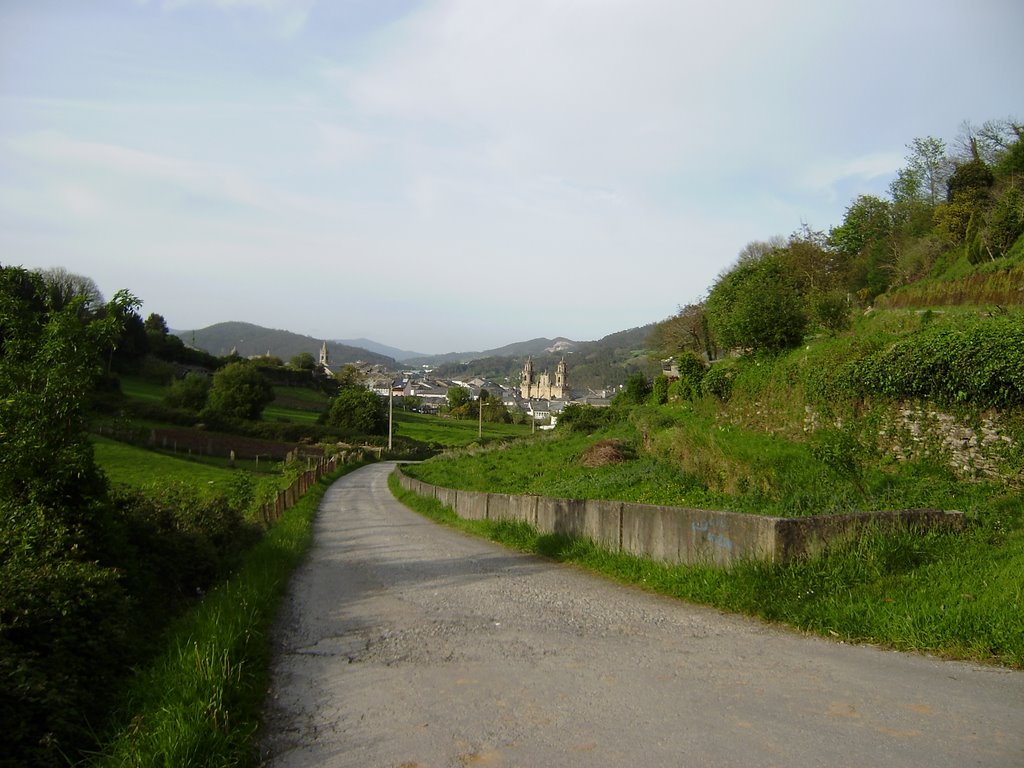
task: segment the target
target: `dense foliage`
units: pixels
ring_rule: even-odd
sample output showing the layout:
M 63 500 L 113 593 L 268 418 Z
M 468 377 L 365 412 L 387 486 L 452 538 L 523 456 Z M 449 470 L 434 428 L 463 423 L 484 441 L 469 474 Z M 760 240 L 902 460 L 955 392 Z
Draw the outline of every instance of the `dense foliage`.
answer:
M 789 237 L 751 243 L 740 253 L 736 264 L 717 279 L 704 302 L 689 305 L 654 327 L 648 341 L 662 358 L 688 350 L 711 360 L 731 351 L 746 353 L 776 352 L 798 346 L 809 332 L 839 333 L 850 327 L 852 311 L 877 303 L 884 306 L 921 307 L 960 304 L 1017 304 L 1024 281 L 1024 123 L 1000 119 L 977 127 L 965 125 L 953 151 L 935 137 L 915 138 L 907 147 L 906 165 L 890 184 L 888 198 L 861 194 L 848 205 L 843 221 L 824 233 L 805 227 Z
M 946 405 L 969 404 L 978 408 L 1007 408 L 1024 406 L 1024 324 L 1018 315 L 990 318 L 977 316 L 964 318 L 954 326 L 932 323 L 859 361 L 852 363 L 843 373 L 852 384 L 866 394 L 878 394 L 897 399 L 928 399 Z
M 215 373 L 207 397 L 207 407 L 211 413 L 222 418 L 255 420 L 259 418 L 265 406 L 274 399 L 274 393 L 271 385 L 255 364 L 247 362 L 235 362 L 224 366 Z
M 118 686 L 177 607 L 192 600 L 228 567 L 250 531 L 240 517 L 249 496 L 241 486 L 229 497 L 207 496 L 166 488 L 151 495 L 112 493 L 96 464 L 85 426 L 90 396 L 136 302 L 128 293 L 119 293 L 103 307 L 80 296 L 57 300 L 40 276 L 19 268 L 0 267 L 0 486 L 0 720 L 5 724 L 0 765 L 63 765 L 90 744 Z
M 384 400 L 373 392 L 361 387 L 342 387 L 332 402 L 327 417 L 327 423 L 350 435 L 382 435 L 387 433 L 388 419 L 387 406 Z

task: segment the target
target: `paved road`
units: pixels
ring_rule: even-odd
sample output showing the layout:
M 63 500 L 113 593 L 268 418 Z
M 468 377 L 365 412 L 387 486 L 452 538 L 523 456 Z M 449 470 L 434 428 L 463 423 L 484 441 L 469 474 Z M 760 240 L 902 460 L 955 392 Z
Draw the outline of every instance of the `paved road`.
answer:
M 323 498 L 311 556 L 291 583 L 280 623 L 262 746 L 266 765 L 278 768 L 359 766 L 744 766 L 923 766 L 1024 766 L 1024 677 L 1022 673 L 834 643 L 647 594 L 496 547 L 431 524 L 392 500 L 385 482 L 390 465 L 374 465 L 340 479 Z

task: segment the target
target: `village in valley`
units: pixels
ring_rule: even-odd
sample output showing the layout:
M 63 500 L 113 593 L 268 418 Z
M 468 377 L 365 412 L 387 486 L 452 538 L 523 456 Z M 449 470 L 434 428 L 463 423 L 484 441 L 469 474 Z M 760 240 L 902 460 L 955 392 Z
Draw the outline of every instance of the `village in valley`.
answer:
M 511 414 L 521 414 L 542 429 L 551 429 L 557 424 L 558 416 L 568 404 L 577 403 L 600 407 L 610 405 L 613 389 L 572 388 L 569 365 L 564 357 L 558 362 L 553 373 L 536 367 L 532 357 L 526 358 L 517 381 L 501 381 L 476 377 L 466 379 L 438 377 L 432 374 L 433 367 L 428 365 L 403 369 L 397 372 L 382 364 L 357 361 L 337 366 L 331 364 L 326 341 L 320 348 L 318 367 L 326 376 L 334 376 L 344 368 L 355 369 L 365 387 L 382 397 L 392 398 L 404 408 L 427 414 L 439 414 L 449 405 L 449 392 L 454 388 L 465 389 L 471 401 L 477 401 L 484 392 L 486 397 L 499 399 Z

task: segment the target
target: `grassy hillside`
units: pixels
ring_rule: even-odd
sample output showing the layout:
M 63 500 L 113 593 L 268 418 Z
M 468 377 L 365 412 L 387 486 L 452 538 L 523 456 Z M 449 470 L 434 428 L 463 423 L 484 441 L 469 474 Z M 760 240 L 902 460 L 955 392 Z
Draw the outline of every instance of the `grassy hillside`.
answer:
M 659 404 L 657 390 L 646 401 L 564 419 L 554 435 L 502 448 L 440 457 L 408 469 L 409 473 L 431 483 L 475 490 L 659 503 L 785 515 L 922 507 L 962 510 L 970 523 L 963 533 L 873 535 L 840 545 L 814 560 L 780 565 L 750 563 L 722 571 L 661 565 L 597 551 L 592 545 L 533 538 L 520 530 L 513 538 L 541 553 L 584 565 L 659 591 L 842 638 L 1024 666 L 1024 630 L 1019 619 L 1024 603 L 1019 574 L 1024 571 L 1024 310 L 993 313 L 968 307 L 927 311 L 901 310 L 873 311 L 858 318 L 848 333 L 815 338 L 789 352 L 729 359 L 713 364 L 695 389 L 676 383 Z M 502 538 L 508 531 L 484 532 Z
M 324 340 L 310 337 L 283 330 L 271 329 L 244 322 L 223 322 L 201 329 L 174 331 L 185 343 L 199 348 L 219 357 L 228 355 L 234 348 L 241 357 L 270 354 L 286 362 L 305 351 L 317 358 Z M 391 357 L 332 341 L 327 341 L 330 363 L 336 365 L 359 361 L 393 366 L 395 362 Z

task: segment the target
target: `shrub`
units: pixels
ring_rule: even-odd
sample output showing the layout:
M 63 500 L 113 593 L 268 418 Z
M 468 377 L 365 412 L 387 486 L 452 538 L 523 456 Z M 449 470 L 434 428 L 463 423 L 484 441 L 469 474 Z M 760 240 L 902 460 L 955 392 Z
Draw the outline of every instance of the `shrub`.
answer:
M 668 401 L 669 389 L 669 379 L 663 374 L 659 374 L 654 379 L 652 383 L 651 403 L 655 405 L 663 405 Z
M 343 387 L 332 402 L 327 418 L 327 423 L 340 429 L 345 433 L 355 435 L 380 435 L 386 433 L 388 422 L 387 408 L 383 400 L 371 390 L 355 387 Z
M 228 364 L 214 374 L 208 397 L 208 408 L 211 413 L 224 418 L 246 419 L 255 420 L 259 418 L 264 407 L 274 399 L 274 393 L 270 384 L 256 366 L 249 363 L 238 362 Z
M 731 396 L 733 384 L 737 370 L 735 363 L 728 361 L 723 361 L 710 366 L 701 381 L 700 387 L 702 395 L 710 395 L 726 402 Z
M 183 379 L 175 379 L 172 384 L 165 398 L 168 405 L 175 408 L 182 408 L 198 412 L 202 410 L 206 404 L 211 385 L 211 379 L 207 376 L 195 372 L 187 374 Z
M 767 255 L 759 260 L 744 262 L 721 277 L 711 289 L 706 304 L 711 330 L 722 347 L 758 351 L 776 351 L 797 346 L 802 342 L 808 321 L 804 308 L 804 299 L 780 259 Z
M 623 388 L 613 399 L 613 405 L 623 406 L 638 405 L 645 403 L 651 394 L 652 388 L 645 375 L 641 372 L 637 371 L 630 375 L 627 379 Z
M 980 408 L 1018 406 L 1024 404 L 1024 327 L 1019 316 L 1004 316 L 993 318 L 976 318 L 961 321 L 957 326 L 927 324 L 912 334 L 848 367 L 846 374 L 851 384 L 870 394 L 878 394 L 898 399 L 931 398 L 946 404 L 971 404 Z
M 589 405 L 577 403 L 571 403 L 565 407 L 558 419 L 558 429 L 570 432 L 589 434 L 598 431 L 613 422 L 617 416 L 616 412 L 609 408 L 600 408 Z

